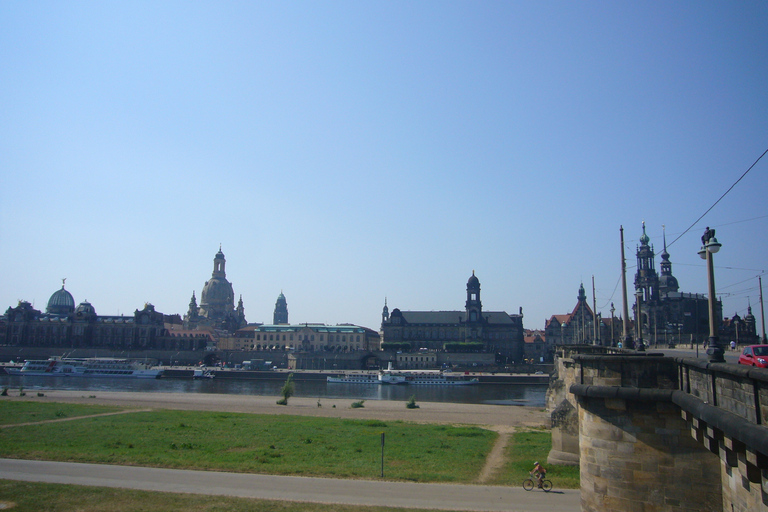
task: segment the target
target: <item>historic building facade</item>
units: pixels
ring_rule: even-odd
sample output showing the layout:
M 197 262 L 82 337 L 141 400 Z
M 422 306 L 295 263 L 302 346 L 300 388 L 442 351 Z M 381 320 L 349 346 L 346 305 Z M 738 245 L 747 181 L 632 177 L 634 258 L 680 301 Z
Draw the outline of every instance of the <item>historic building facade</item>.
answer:
M 306 323 L 293 325 L 288 324 L 270 325 L 255 324 L 246 326 L 237 331 L 234 336 L 236 345 L 243 350 L 282 350 L 312 352 L 333 352 L 376 351 L 380 350 L 380 336 L 378 332 L 365 327 L 349 324 L 331 325 Z
M 402 311 L 396 308 L 390 313 L 386 301 L 382 313 L 381 331 L 384 343 L 390 343 L 408 345 L 412 351 L 426 350 L 430 351 L 461 350 L 463 346 L 470 350 L 476 347 L 482 351 L 496 354 L 501 362 L 521 360 L 523 352 L 523 338 L 524 334 L 522 309 L 518 315 L 502 312 L 483 311 L 480 295 L 480 282 L 473 272 L 467 283 L 465 307 L 464 311 Z
M 555 345 L 576 344 L 587 344 L 614 345 L 621 339 L 622 331 L 621 322 L 615 316 L 607 318 L 595 313 L 588 303 L 586 293 L 582 282 L 579 288 L 577 298 L 577 302 L 571 313 L 552 315 L 545 323 L 544 337 L 546 344 L 548 356 L 552 357 Z
M 44 313 L 36 309 L 28 301 L 20 301 L 16 307 L 9 307 L 4 316 L 4 343 L 11 346 L 51 348 L 55 353 L 78 349 L 141 350 L 200 350 L 206 347 L 205 339 L 195 336 L 169 335 L 169 327 L 181 321 L 178 315 L 164 315 L 156 310 L 152 304 L 145 304 L 142 310 L 136 310 L 132 316 L 110 316 L 98 315 L 93 305 L 86 301 L 75 306 L 75 301 L 70 292 L 63 286 L 51 295 Z
M 635 277 L 635 295 L 634 316 L 643 332 L 632 334 L 636 339 L 640 333 L 645 342 L 657 343 L 665 339 L 669 341 L 679 340 L 686 341 L 691 339 L 702 341 L 709 336 L 709 326 L 708 299 L 706 295 L 680 292 L 678 281 L 672 274 L 672 266 L 667 248 L 665 235 L 660 267 L 661 275 L 655 272 L 655 252 L 643 222 L 643 231 L 637 251 L 637 271 Z M 715 304 L 716 325 L 722 327 L 722 303 L 718 299 Z
M 660 266 L 660 274 L 655 269 L 655 253 L 643 222 L 643 230 L 636 253 L 637 269 L 634 278 L 635 291 L 634 304 L 630 313 L 634 317 L 628 319 L 629 334 L 635 341 L 641 337 L 644 343 L 652 345 L 695 341 L 702 342 L 709 337 L 708 299 L 706 295 L 680 292 L 678 280 L 674 277 L 665 237 Z M 570 314 L 554 315 L 546 322 L 545 335 L 548 344 L 593 344 L 615 346 L 623 339 L 623 320 L 614 316 L 613 303 L 610 318 L 603 318 L 589 307 L 583 285 L 579 289 L 578 302 Z M 722 303 L 718 300 L 715 305 L 717 325 L 721 336 L 744 344 L 757 342 L 756 323 L 750 307 L 744 320 L 737 315 L 730 319 L 722 320 Z M 597 337 L 594 328 L 594 322 L 598 322 Z
M 226 278 L 225 268 L 226 264 L 226 258 L 220 248 L 214 259 L 212 277 L 205 283 L 201 293 L 199 307 L 193 290 L 187 313 L 184 317 L 184 329 L 192 330 L 202 327 L 208 327 L 224 331 L 233 332 L 247 324 L 241 295 L 236 308 L 234 304 L 234 293 L 232 285 Z

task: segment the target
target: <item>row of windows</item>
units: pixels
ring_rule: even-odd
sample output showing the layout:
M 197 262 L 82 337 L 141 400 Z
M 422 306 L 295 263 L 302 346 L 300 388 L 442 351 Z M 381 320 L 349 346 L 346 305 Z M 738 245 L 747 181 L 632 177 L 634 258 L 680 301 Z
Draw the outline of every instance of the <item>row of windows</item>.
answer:
M 256 341 L 280 341 L 280 334 L 260 334 L 256 333 Z M 332 334 L 328 336 L 328 342 L 346 342 L 347 338 L 346 335 L 334 335 Z M 306 341 L 315 342 L 315 334 L 309 335 L 298 335 L 298 341 Z M 292 334 L 287 335 L 282 333 L 282 341 L 294 341 L 294 335 Z M 355 337 L 350 334 L 350 342 L 355 342 L 360 343 L 361 339 L 360 334 Z M 320 343 L 324 341 L 324 335 L 320 333 L 319 338 Z
M 405 329 L 403 333 L 404 339 L 413 339 L 417 340 L 424 339 L 450 339 L 458 339 L 463 338 L 464 334 L 458 330 L 447 331 L 434 329 L 430 330 L 417 330 Z M 511 339 L 511 332 L 483 332 L 483 338 L 488 339 Z

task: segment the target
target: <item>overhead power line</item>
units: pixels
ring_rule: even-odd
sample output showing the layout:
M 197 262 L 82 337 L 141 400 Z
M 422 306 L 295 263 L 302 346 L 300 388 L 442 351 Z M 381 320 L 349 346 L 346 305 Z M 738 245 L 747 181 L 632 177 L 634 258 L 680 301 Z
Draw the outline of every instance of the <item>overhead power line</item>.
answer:
M 678 240 L 683 236 L 691 229 L 708 213 L 731 191 L 752 169 L 762 158 L 764 156 L 768 153 L 768 149 L 766 149 L 757 159 L 716 201 L 698 218 L 684 231 L 667 246 L 670 247 Z

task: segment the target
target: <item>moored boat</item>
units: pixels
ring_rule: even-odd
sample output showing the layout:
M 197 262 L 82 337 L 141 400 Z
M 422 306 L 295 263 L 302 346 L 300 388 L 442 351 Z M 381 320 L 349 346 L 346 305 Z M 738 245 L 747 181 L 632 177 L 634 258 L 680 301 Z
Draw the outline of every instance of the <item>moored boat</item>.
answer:
M 364 384 L 369 384 L 376 385 L 381 384 L 377 374 L 373 373 L 348 373 L 343 375 L 333 376 L 327 376 L 327 383 Z
M 61 376 L 84 377 L 133 378 L 156 378 L 162 376 L 163 370 L 134 360 L 111 358 L 70 358 L 52 357 L 46 360 L 27 360 L 21 368 L 11 369 L 7 367 L 6 371 L 11 375 L 32 376 Z
M 381 378 L 386 379 L 397 379 L 398 383 L 402 383 L 410 385 L 438 385 L 443 386 L 472 385 L 480 383 L 477 378 L 462 374 L 446 372 L 438 370 L 394 370 L 388 369 L 381 372 Z

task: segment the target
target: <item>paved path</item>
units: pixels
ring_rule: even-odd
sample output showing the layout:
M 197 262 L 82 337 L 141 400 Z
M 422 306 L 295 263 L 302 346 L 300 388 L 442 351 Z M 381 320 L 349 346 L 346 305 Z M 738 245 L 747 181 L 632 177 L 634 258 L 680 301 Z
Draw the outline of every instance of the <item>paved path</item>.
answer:
M 440 484 L 425 484 L 381 481 L 294 477 L 123 466 L 8 459 L 0 459 L 0 479 L 135 489 L 154 491 L 233 496 L 237 497 L 335 504 L 400 507 L 452 510 L 522 512 L 580 512 L 580 494 L 578 490 L 552 491 L 548 494 L 538 490 L 527 492 L 520 487 Z

